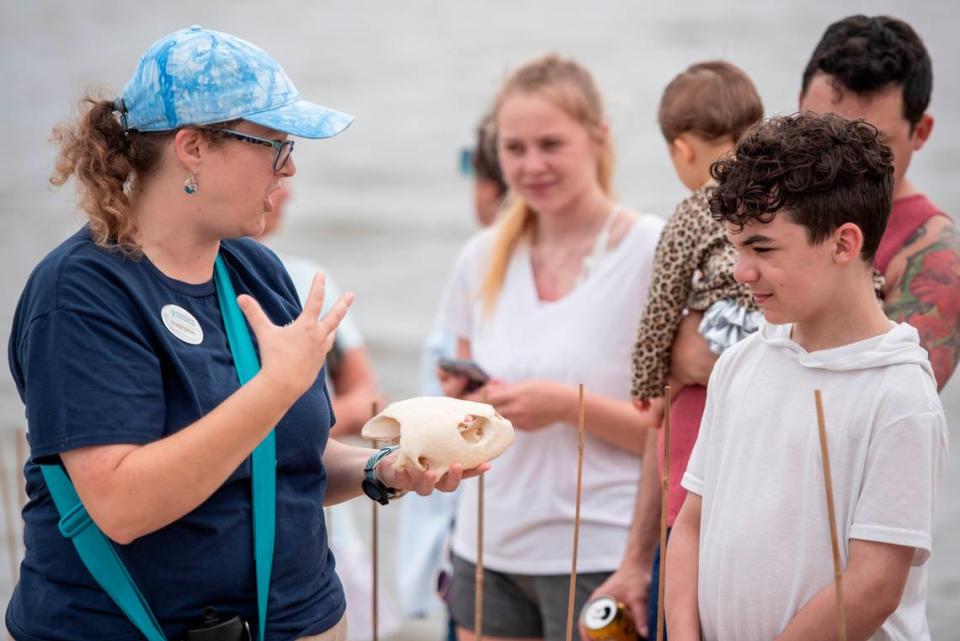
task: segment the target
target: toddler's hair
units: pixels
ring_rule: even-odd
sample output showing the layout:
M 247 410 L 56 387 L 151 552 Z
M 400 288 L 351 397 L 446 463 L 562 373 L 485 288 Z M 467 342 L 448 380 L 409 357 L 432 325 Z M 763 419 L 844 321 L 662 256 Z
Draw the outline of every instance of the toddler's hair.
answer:
M 729 137 L 733 142 L 737 141 L 747 129 L 763 117 L 762 102 L 751 79 L 739 67 L 723 61 L 708 61 L 693 64 L 675 77 L 665 88 L 658 110 L 658 122 L 666 141 L 671 144 L 682 133 L 693 133 L 709 141 L 714 141 Z

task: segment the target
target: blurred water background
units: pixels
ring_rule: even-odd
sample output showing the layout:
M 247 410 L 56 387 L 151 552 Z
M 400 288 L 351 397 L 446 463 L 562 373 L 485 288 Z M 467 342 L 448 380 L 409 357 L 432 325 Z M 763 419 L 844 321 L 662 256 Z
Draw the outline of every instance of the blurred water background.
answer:
M 470 183 L 457 174 L 457 149 L 472 142 L 472 131 L 506 72 L 525 59 L 551 50 L 577 57 L 593 71 L 605 95 L 618 153 L 617 190 L 625 204 L 666 217 L 685 193 L 670 166 L 654 117 L 660 92 L 672 76 L 693 61 L 722 57 L 744 68 L 756 82 L 769 115 L 795 111 L 802 68 L 827 24 L 850 13 L 889 13 L 908 20 L 922 35 L 933 57 L 935 86 L 931 110 L 937 119 L 931 141 L 913 160 L 909 176 L 947 212 L 960 213 L 960 85 L 954 68 L 960 59 L 960 8 L 951 0 L 902 2 L 810 1 L 792 3 L 700 0 L 654 3 L 620 0 L 589 2 L 533 0 L 278 2 L 168 0 L 162 3 L 90 1 L 80 3 L 0 0 L 0 141 L 4 146 L 0 167 L 0 325 L 5 347 L 18 294 L 36 262 L 84 221 L 73 205 L 73 188 L 52 191 L 46 182 L 56 152 L 47 142 L 50 126 L 67 117 L 83 90 L 102 87 L 113 97 L 123 87 L 144 48 L 163 34 L 196 23 L 235 34 L 262 46 L 280 61 L 305 97 L 356 115 L 356 122 L 344 135 L 324 142 L 299 141 L 294 193 L 285 225 L 272 244 L 287 253 L 313 257 L 329 267 L 343 286 L 358 293 L 353 312 L 367 340 L 384 390 L 395 399 L 416 394 L 419 347 L 430 326 L 442 284 L 458 249 L 474 230 Z M 935 639 L 960 639 L 960 456 L 955 447 L 937 518 L 935 550 L 930 562 L 929 618 Z M 0 375 L 0 438 L 6 503 L 16 501 L 14 429 L 23 425 L 23 411 L 5 367 Z M 5 607 L 14 574 L 4 540 L 0 563 L 0 606 Z M 960 375 L 942 394 L 950 420 L 960 425 Z M 0 537 L 16 536 L 18 517 L 5 510 Z M 439 638 L 439 629 L 420 628 L 408 638 Z

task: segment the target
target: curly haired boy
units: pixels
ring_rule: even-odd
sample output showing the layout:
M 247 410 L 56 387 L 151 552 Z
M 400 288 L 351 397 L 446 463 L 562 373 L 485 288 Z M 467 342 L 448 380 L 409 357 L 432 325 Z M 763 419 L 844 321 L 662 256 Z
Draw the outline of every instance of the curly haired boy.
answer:
M 843 567 L 848 639 L 929 640 L 925 615 L 926 563 L 930 554 L 934 506 L 947 455 L 947 427 L 929 360 L 913 327 L 888 320 L 873 292 L 872 263 L 890 212 L 893 183 L 892 153 L 872 125 L 831 115 L 801 114 L 762 121 L 739 142 L 734 153 L 711 167 L 717 186 L 709 205 L 737 250 L 736 279 L 748 285 L 766 320 L 758 332 L 722 354 L 711 376 L 703 422 L 682 484 L 689 493 L 674 526 L 667 554 L 666 608 L 671 639 L 811 641 L 837 638 L 836 597 L 813 392 L 823 390 Z

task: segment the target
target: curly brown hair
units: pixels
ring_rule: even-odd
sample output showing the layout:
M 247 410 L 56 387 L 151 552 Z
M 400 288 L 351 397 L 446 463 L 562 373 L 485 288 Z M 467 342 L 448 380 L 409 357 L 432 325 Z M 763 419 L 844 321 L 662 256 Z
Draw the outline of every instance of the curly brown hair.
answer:
M 132 202 L 140 181 L 157 169 L 165 147 L 178 131 L 154 132 L 124 131 L 116 114 L 114 101 L 87 94 L 80 100 L 78 121 L 62 123 L 54 127 L 50 140 L 61 147 L 49 182 L 58 187 L 66 183 L 72 175 L 76 175 L 79 204 L 88 216 L 91 235 L 96 244 L 105 247 L 114 247 L 134 255 L 140 250 L 136 241 L 137 225 Z M 240 122 L 234 121 L 197 127 L 215 145 L 221 139 L 216 130 Z
M 862 120 L 848 120 L 836 115 L 803 113 L 763 120 L 747 132 L 732 153 L 711 165 L 711 174 L 717 183 L 709 200 L 711 212 L 716 219 L 739 229 L 751 222 L 769 223 L 777 213 L 785 212 L 793 222 L 805 227 L 811 244 L 821 243 L 842 224 L 852 222 L 860 228 L 864 237 L 861 255 L 868 262 L 872 261 L 886 226 L 892 202 L 893 177 L 892 152 L 880 139 L 877 128 Z

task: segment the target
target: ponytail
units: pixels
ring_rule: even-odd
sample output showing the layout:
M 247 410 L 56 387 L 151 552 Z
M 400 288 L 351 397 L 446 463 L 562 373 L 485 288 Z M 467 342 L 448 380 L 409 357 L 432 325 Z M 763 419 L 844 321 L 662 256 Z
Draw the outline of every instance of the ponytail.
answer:
M 61 146 L 49 183 L 61 187 L 72 175 L 77 178 L 79 204 L 88 216 L 91 235 L 96 244 L 105 247 L 117 247 L 130 253 L 140 251 L 135 239 L 137 225 L 131 204 L 136 179 L 150 172 L 159 162 L 162 151 L 162 143 L 172 134 L 168 132 L 146 134 L 134 131 L 125 132 L 115 114 L 114 102 L 87 95 L 80 101 L 80 117 L 76 122 L 57 125 L 53 130 L 50 141 Z
M 533 213 L 522 199 L 514 196 L 498 224 L 491 252 L 489 266 L 480 288 L 480 292 L 485 312 L 490 313 L 495 305 L 504 281 L 511 256 L 519 242 L 532 233 L 536 221 Z

